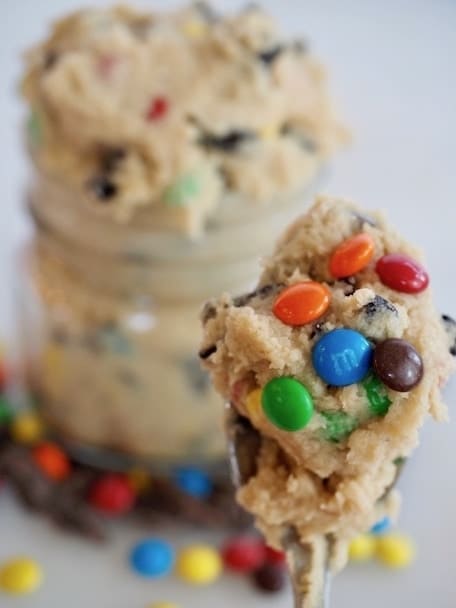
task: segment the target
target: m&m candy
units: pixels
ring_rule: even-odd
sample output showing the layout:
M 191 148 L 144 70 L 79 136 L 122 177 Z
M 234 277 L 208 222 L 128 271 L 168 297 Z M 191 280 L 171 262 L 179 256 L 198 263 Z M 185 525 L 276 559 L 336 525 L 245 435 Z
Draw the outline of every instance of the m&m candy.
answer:
M 312 352 L 312 361 L 316 372 L 327 384 L 335 386 L 345 386 L 359 382 L 367 375 L 371 366 L 373 349 L 368 340 L 360 333 L 352 329 L 340 328 L 326 333 L 315 345 Z
M 228 541 L 223 547 L 221 552 L 225 566 L 229 569 L 234 571 L 247 573 L 257 569 L 266 561 L 266 548 L 264 544 L 261 540 L 255 538 L 239 537 Z
M 35 560 L 25 557 L 20 557 L 7 562 L 0 567 L 0 589 L 11 594 L 18 595 L 31 593 L 38 589 L 42 582 L 43 578 L 43 573 L 41 567 Z
M 376 346 L 373 358 L 373 365 L 376 373 L 380 379 L 385 385 L 394 390 L 400 392 L 407 392 L 416 386 L 422 378 L 424 369 L 422 360 L 419 354 L 413 346 L 403 339 L 392 338 L 384 341 Z
M 71 464 L 65 452 L 56 444 L 49 442 L 44 442 L 33 448 L 32 456 L 35 463 L 41 470 L 46 475 L 50 478 L 56 481 L 61 481 L 67 478 L 71 472 Z
M 305 386 L 296 379 L 288 377 L 279 377 L 271 380 L 264 387 L 262 393 L 262 407 L 265 414 L 269 421 L 280 429 L 293 432 L 301 430 L 308 425 L 314 413 L 313 399 Z
M 359 272 L 367 266 L 373 257 L 375 248 L 373 239 L 368 233 L 360 233 L 342 242 L 333 252 L 330 258 L 329 267 L 331 275 L 335 278 L 346 278 Z
M 387 413 L 392 402 L 386 392 L 386 388 L 375 374 L 369 374 L 362 383 L 363 387 L 364 387 L 369 404 L 369 408 L 372 413 L 377 416 L 383 416 Z
M 368 561 L 374 556 L 376 547 L 376 542 L 375 538 L 367 534 L 362 534 L 352 539 L 349 545 L 348 551 L 349 557 L 352 561 L 361 562 Z
M 306 281 L 292 285 L 281 292 L 274 302 L 273 309 L 274 315 L 284 323 L 288 325 L 295 326 L 303 325 L 312 321 L 322 316 L 328 308 L 330 301 L 330 293 L 327 287 L 320 283 L 312 281 Z
M 265 563 L 253 573 L 253 580 L 256 587 L 259 590 L 266 593 L 272 593 L 280 591 L 285 587 L 286 581 L 286 571 L 283 565 L 275 563 Z
M 164 576 L 172 570 L 175 560 L 175 554 L 171 545 L 163 540 L 156 538 L 151 538 L 137 544 L 133 549 L 130 556 L 130 562 L 135 571 L 142 576 L 150 578 L 156 578 Z
M 102 476 L 93 483 L 90 489 L 88 500 L 93 507 L 106 514 L 111 515 L 120 515 L 128 512 L 133 508 L 136 498 L 136 494 L 131 483 L 126 475 L 111 473 Z
M 370 533 L 376 535 L 384 534 L 386 532 L 391 528 L 391 522 L 390 517 L 386 516 L 374 524 L 370 530 Z
M 376 265 L 376 270 L 383 284 L 399 292 L 411 294 L 419 293 L 426 289 L 429 283 L 429 277 L 425 269 L 418 262 L 407 256 L 402 254 L 387 254 L 380 258 Z
M 284 552 L 283 551 L 279 551 L 265 544 L 266 560 L 267 562 L 274 563 L 283 564 L 285 561 L 286 557 Z
M 42 421 L 36 413 L 32 411 L 26 411 L 17 415 L 12 422 L 10 429 L 11 435 L 15 442 L 26 444 L 33 444 L 41 440 L 44 433 L 44 426 Z
M 209 546 L 205 545 L 192 545 L 183 549 L 179 554 L 177 559 L 176 568 L 177 574 L 185 581 L 194 585 L 208 585 L 215 581 L 221 573 L 222 569 L 222 561 L 217 551 Z
M 146 116 L 147 120 L 152 121 L 158 120 L 164 117 L 167 113 L 169 109 L 169 101 L 164 97 L 160 96 L 153 99 L 150 104 Z
M 195 467 L 178 467 L 174 473 L 174 479 L 177 486 L 186 493 L 197 498 L 206 498 L 212 493 L 212 483 L 207 474 L 203 471 Z
M 391 568 L 398 569 L 409 566 L 414 560 L 416 555 L 416 549 L 414 544 L 410 538 L 402 534 L 395 533 L 382 536 L 377 539 L 375 553 L 376 557 L 385 565 Z

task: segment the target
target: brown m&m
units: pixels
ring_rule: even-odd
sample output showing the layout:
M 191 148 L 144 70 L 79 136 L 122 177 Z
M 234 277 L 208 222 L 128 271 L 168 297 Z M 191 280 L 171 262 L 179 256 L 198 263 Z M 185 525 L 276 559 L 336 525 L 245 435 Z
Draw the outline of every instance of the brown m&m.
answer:
M 377 375 L 384 384 L 395 391 L 402 392 L 407 392 L 416 386 L 422 378 L 423 374 L 423 363 L 421 357 L 414 347 L 408 342 L 401 339 L 394 338 L 386 340 L 378 345 L 375 349 L 373 359 L 373 366 Z

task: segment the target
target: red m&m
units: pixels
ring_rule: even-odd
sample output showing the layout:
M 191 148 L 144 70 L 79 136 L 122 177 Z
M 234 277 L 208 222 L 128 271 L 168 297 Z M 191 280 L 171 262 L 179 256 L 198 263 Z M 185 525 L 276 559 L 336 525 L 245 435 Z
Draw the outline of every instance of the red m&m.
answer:
M 115 515 L 120 515 L 126 513 L 132 509 L 135 503 L 136 495 L 131 483 L 125 474 L 105 474 L 95 481 L 91 488 L 89 495 L 89 501 L 92 506 L 106 514 Z
M 44 442 L 33 448 L 32 456 L 35 463 L 46 476 L 56 481 L 61 481 L 67 478 L 71 472 L 71 465 L 67 456 L 59 446 L 51 442 Z
M 429 277 L 426 271 L 418 262 L 407 256 L 402 254 L 387 254 L 379 259 L 376 266 L 376 270 L 383 284 L 397 291 L 410 294 L 419 293 L 426 289 L 429 283 Z
M 168 100 L 164 97 L 155 97 L 151 102 L 146 115 L 147 120 L 151 121 L 158 120 L 164 117 L 167 113 L 169 109 L 169 104 Z
M 326 311 L 330 302 L 330 293 L 327 287 L 320 283 L 312 281 L 306 281 L 292 285 L 281 292 L 275 301 L 273 308 L 274 315 L 284 323 L 293 326 L 306 324 L 322 316 Z
M 266 556 L 266 548 L 263 542 L 254 538 L 240 537 L 228 541 L 222 549 L 222 555 L 225 566 L 229 569 L 238 572 L 251 572 L 257 569 L 265 562 Z

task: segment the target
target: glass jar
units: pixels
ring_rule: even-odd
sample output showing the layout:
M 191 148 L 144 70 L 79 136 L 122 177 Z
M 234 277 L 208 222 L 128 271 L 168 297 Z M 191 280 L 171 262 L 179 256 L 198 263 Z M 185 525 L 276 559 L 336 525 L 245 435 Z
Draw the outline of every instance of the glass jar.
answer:
M 198 361 L 200 334 L 199 310 L 205 300 L 224 291 L 239 293 L 251 287 L 258 273 L 258 257 L 269 251 L 278 233 L 300 211 L 312 188 L 296 197 L 275 201 L 260 209 L 233 198 L 222 202 L 219 213 L 200 240 L 191 240 L 180 235 L 155 231 L 145 216 L 125 225 L 115 224 L 95 215 L 74 193 L 54 177 L 36 175 L 29 194 L 28 205 L 36 227 L 34 239 L 23 249 L 19 309 L 25 387 L 52 432 L 81 459 L 109 467 L 140 461 L 162 470 L 180 463 L 213 468 L 223 459 L 224 441 L 221 427 L 222 407 Z

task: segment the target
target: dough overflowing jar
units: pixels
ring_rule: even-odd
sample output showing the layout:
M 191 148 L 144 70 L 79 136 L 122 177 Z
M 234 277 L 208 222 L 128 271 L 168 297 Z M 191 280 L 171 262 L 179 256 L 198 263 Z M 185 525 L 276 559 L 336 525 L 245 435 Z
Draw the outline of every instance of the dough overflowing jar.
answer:
M 22 257 L 20 312 L 26 387 L 53 433 L 73 447 L 81 457 L 112 465 L 118 458 L 140 459 L 162 469 L 183 462 L 211 467 L 221 460 L 224 449 L 219 402 L 199 364 L 199 313 L 202 302 L 222 290 L 241 293 L 252 284 L 259 256 L 269 251 L 278 232 L 300 211 L 319 169 L 344 136 L 330 109 L 321 67 L 302 44 L 282 41 L 272 20 L 256 7 L 225 19 L 199 4 L 170 15 L 142 14 L 124 7 L 100 11 L 81 11 L 56 24 L 50 38 L 29 54 L 23 90 L 32 110 L 28 126 L 28 145 L 34 166 L 27 202 L 37 231 Z

